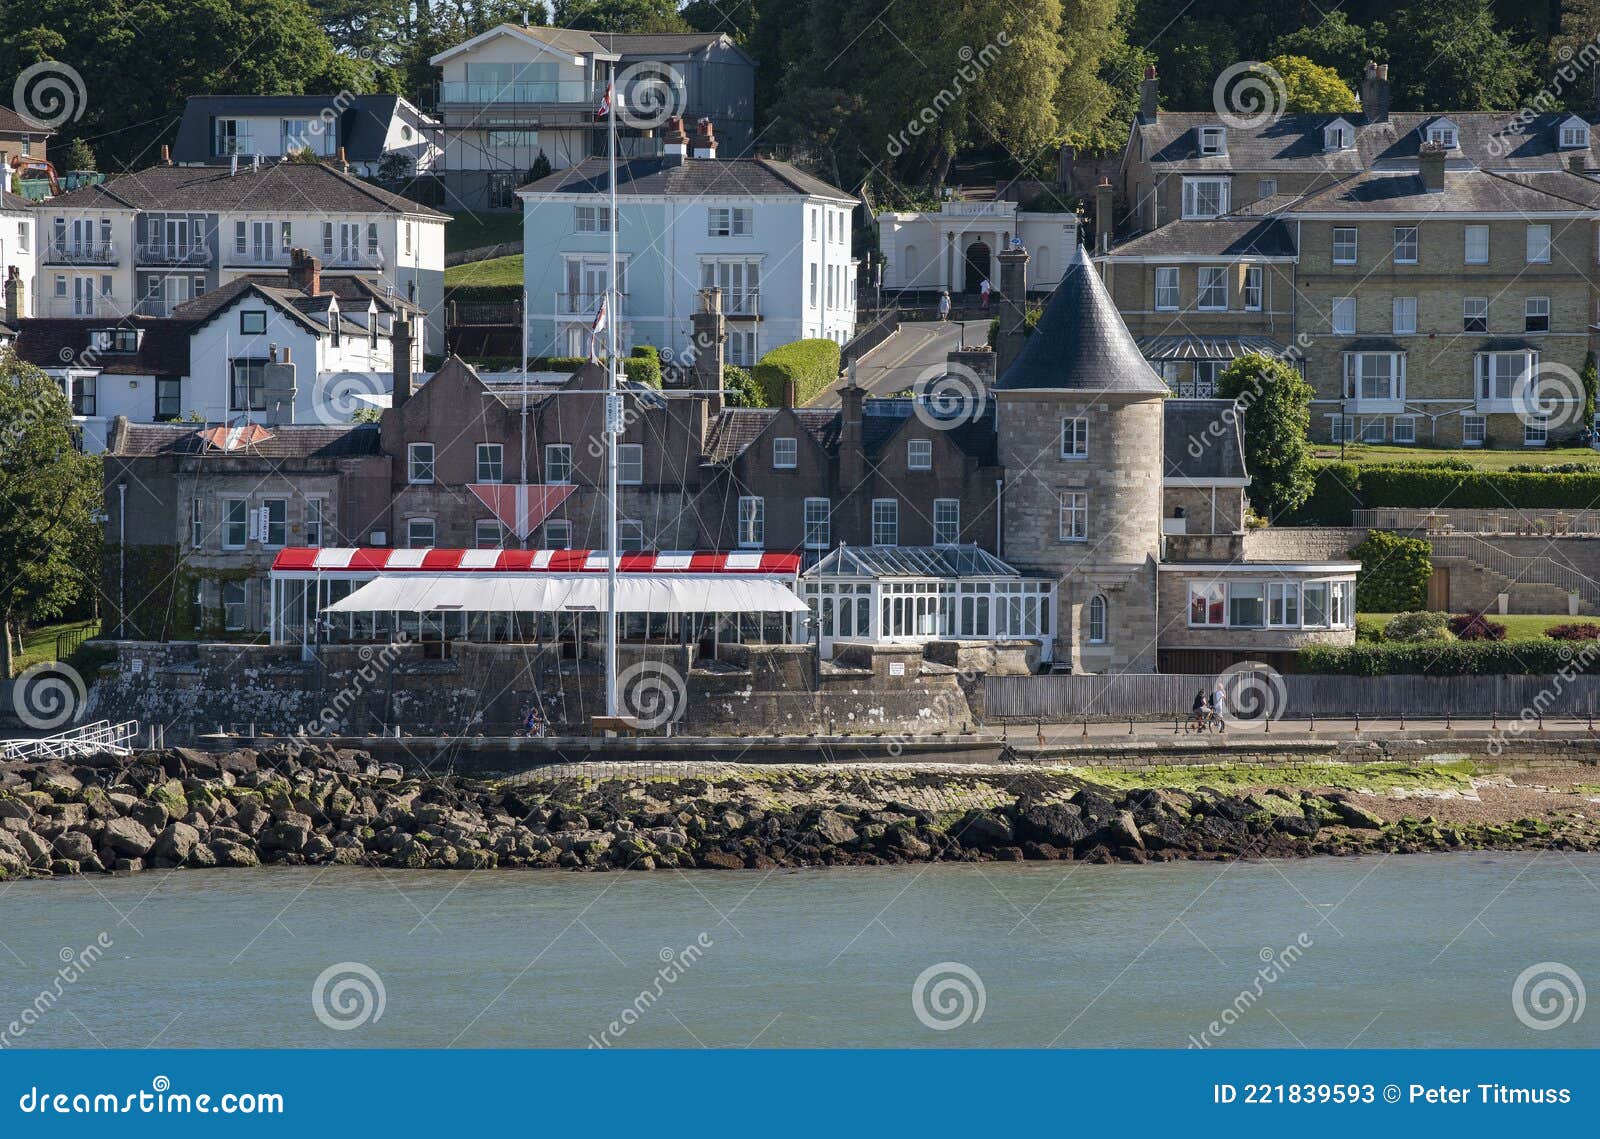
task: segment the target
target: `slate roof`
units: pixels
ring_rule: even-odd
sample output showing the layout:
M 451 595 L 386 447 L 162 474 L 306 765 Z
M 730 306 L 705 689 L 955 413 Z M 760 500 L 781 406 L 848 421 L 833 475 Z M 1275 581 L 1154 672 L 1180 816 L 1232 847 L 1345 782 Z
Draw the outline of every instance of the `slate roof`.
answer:
M 1558 147 L 1558 125 L 1572 116 L 1567 112 L 1539 114 L 1522 124 L 1519 112 L 1392 112 L 1385 122 L 1368 122 L 1363 114 L 1295 113 L 1255 127 L 1228 126 L 1225 155 L 1200 155 L 1196 127 L 1222 125 L 1216 112 L 1162 112 L 1151 122 L 1136 122 L 1134 132 L 1150 162 L 1186 173 L 1287 170 L 1352 174 L 1386 163 L 1413 167 L 1428 125 L 1446 117 L 1458 128 L 1459 150 L 1450 154 L 1476 166 L 1498 169 L 1553 169 L 1565 166 L 1569 155 L 1592 152 Z M 1354 146 L 1327 152 L 1323 145 L 1323 128 L 1341 117 L 1354 128 Z
M 201 436 L 203 428 L 190 424 L 148 424 L 128 423 L 115 442 L 117 446 L 107 454 L 119 458 L 152 458 L 168 456 L 212 456 L 232 458 L 254 457 L 277 460 L 308 459 L 331 459 L 380 455 L 380 432 L 376 423 L 348 426 L 328 425 L 273 425 L 266 428 L 272 433 L 270 438 L 247 449 L 226 451 L 210 448 Z
M 642 34 L 608 33 L 593 33 L 594 39 L 611 51 L 621 55 L 634 55 L 655 53 L 666 54 L 691 54 L 705 50 L 728 38 L 723 33 L 711 32 Z
M 779 408 L 726 408 L 713 419 L 707 431 L 704 459 L 707 463 L 724 464 L 734 460 L 759 438 L 777 416 Z M 797 408 L 794 413 L 801 426 L 826 449 L 835 449 L 838 443 L 841 413 L 839 409 Z
M 1171 222 L 1151 232 L 1134 237 L 1112 248 L 1110 255 L 1149 256 L 1194 255 L 1240 257 L 1292 257 L 1296 255 L 1292 234 L 1286 224 L 1276 219 L 1243 218 L 1231 216 L 1213 220 Z
M 853 203 L 851 195 L 784 162 L 762 158 L 690 158 L 676 163 L 658 155 L 618 163 L 618 195 L 675 195 L 692 196 L 715 195 L 815 195 Z M 534 194 L 604 194 L 609 192 L 609 163 L 605 158 L 592 158 L 520 188 Z
M 1366 213 L 1375 212 L 1428 214 L 1441 212 L 1537 214 L 1542 213 L 1572 213 L 1583 207 L 1579 202 L 1538 187 L 1549 174 L 1517 179 L 1482 170 L 1446 170 L 1443 191 L 1427 191 L 1418 172 L 1370 172 L 1357 175 L 1325 189 L 1307 194 L 1283 212 L 1289 216 L 1308 213 Z M 1576 182 L 1586 182 L 1581 176 L 1569 175 Z M 1571 185 L 1552 181 L 1552 187 Z
M 1052 294 L 1031 336 L 1027 336 L 1023 349 L 996 382 L 996 390 L 1073 390 L 1166 396 L 1170 391 L 1147 364 L 1084 249 L 1080 246 L 1075 259 Z
M 1204 480 L 1246 478 L 1247 474 L 1243 457 L 1243 430 L 1239 415 L 1225 415 L 1233 405 L 1233 401 L 1225 399 L 1173 399 L 1166 400 L 1163 409 L 1163 425 L 1165 466 L 1164 477 Z
M 156 165 L 58 196 L 51 201 L 52 208 L 124 209 L 211 212 L 230 210 L 349 213 L 403 213 L 447 220 L 449 216 L 381 189 L 323 163 L 270 162 L 253 171 L 248 163 L 241 163 L 237 174 L 230 174 L 230 166 L 178 166 Z
M 206 163 L 214 160 L 213 121 L 217 116 L 276 116 L 314 120 L 339 104 L 333 95 L 288 95 L 284 96 L 214 95 L 188 97 L 173 146 L 173 159 L 179 163 Z M 401 100 L 395 95 L 370 94 L 353 96 L 338 115 L 336 145 L 344 147 L 347 159 L 353 162 L 377 162 L 383 157 L 388 130 Z
M 175 376 L 186 375 L 189 370 L 189 326 L 187 322 L 168 318 L 129 316 L 118 318 L 27 318 L 22 320 L 15 347 L 20 358 L 41 368 L 52 369 L 76 366 L 96 369 L 108 374 Z M 139 351 L 134 354 L 103 351 L 90 353 L 90 332 L 118 327 L 143 329 Z

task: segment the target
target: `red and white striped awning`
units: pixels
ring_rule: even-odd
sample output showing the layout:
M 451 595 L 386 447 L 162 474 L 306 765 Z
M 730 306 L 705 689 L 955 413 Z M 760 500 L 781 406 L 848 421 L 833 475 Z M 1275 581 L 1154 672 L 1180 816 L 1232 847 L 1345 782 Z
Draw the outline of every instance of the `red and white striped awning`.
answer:
M 409 572 L 442 573 L 477 572 L 574 574 L 606 572 L 610 560 L 606 551 L 566 550 L 329 548 L 291 547 L 278 551 L 272 567 L 273 573 L 347 572 L 352 574 Z M 746 574 L 795 577 L 800 569 L 800 555 L 751 550 L 726 552 L 631 552 L 618 555 L 618 573 L 659 575 Z

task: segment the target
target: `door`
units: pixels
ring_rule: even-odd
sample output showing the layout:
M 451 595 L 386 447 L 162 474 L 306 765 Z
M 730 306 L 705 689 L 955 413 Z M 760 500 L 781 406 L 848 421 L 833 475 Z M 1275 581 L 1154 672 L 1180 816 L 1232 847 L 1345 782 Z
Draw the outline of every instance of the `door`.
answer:
M 274 224 L 270 222 L 256 221 L 251 224 L 251 259 L 257 262 L 271 262 L 277 253 L 274 241 Z
M 1435 565 L 1428 581 L 1426 607 L 1429 611 L 1446 612 L 1450 610 L 1450 568 Z
M 964 291 L 971 293 L 979 292 L 983 280 L 989 279 L 991 250 L 981 239 L 968 246 L 965 253 L 965 272 Z
M 189 224 L 186 218 L 166 218 L 163 227 L 164 252 L 167 257 L 180 258 L 187 255 L 189 244 Z
M 95 278 L 79 276 L 72 279 L 73 289 L 73 315 L 78 316 L 95 316 Z

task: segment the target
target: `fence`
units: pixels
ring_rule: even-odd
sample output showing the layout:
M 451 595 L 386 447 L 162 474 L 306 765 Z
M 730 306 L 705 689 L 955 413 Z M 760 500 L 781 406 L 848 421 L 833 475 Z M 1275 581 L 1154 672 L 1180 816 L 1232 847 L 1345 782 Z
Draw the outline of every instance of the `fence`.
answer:
M 1438 677 L 1403 675 L 1368 677 L 1334 675 L 1282 674 L 1273 683 L 1282 687 L 1269 700 L 1275 718 L 1443 718 L 1478 719 L 1515 717 L 1527 708 L 1549 716 L 1590 716 L 1600 710 L 1600 676 L 1484 676 Z M 1211 692 L 1218 677 L 1206 674 L 1125 674 L 1100 676 L 1017 676 L 985 678 L 986 718 L 1058 721 L 1089 719 L 1170 719 L 1187 716 L 1196 692 Z
M 1525 511 L 1510 507 L 1501 510 L 1409 507 L 1375 507 L 1352 510 L 1352 524 L 1364 528 L 1403 531 L 1451 531 L 1470 534 L 1547 536 L 1566 535 L 1600 535 L 1600 510 L 1586 509 Z

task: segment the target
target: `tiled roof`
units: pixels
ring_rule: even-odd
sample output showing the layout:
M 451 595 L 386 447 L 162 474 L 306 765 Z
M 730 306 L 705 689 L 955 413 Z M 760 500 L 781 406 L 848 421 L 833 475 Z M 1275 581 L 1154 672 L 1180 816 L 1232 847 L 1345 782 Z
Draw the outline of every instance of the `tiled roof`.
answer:
M 49 369 L 68 367 L 94 368 L 109 374 L 180 376 L 189 372 L 189 327 L 186 322 L 167 318 L 141 317 L 103 318 L 28 318 L 21 321 L 16 350 L 20 358 L 39 367 Z M 142 329 L 138 353 L 90 352 L 90 334 L 94 331 L 117 327 Z
M 704 460 L 711 463 L 726 463 L 738 457 L 765 431 L 779 411 L 774 408 L 727 408 L 714 418 L 708 428 Z M 840 421 L 839 409 L 797 408 L 793 412 L 801 425 L 827 450 L 834 450 L 838 445 Z
M 0 132 L 48 136 L 55 134 L 54 130 L 8 107 L 0 106 Z
M 209 447 L 201 436 L 202 428 L 187 424 L 129 424 L 115 440 L 116 448 L 107 454 L 125 458 L 148 458 L 166 456 L 196 456 L 211 455 L 230 458 L 255 457 L 267 459 L 331 459 L 379 455 L 379 426 L 372 424 L 350 426 L 298 425 L 276 425 L 267 427 L 272 437 L 245 450 L 224 451 Z
M 238 95 L 189 96 L 173 145 L 174 160 L 180 163 L 208 162 L 214 155 L 212 122 L 218 115 L 295 117 L 315 121 L 324 113 L 338 111 L 337 145 L 344 148 L 349 162 L 378 162 L 385 152 L 385 141 L 399 101 L 398 95 L 357 95 L 342 102 L 332 95 L 296 95 L 274 96 Z
M 1111 255 L 1146 256 L 1199 255 L 1226 257 L 1292 257 L 1296 254 L 1292 234 L 1282 221 L 1274 219 L 1228 217 L 1212 220 L 1187 220 L 1173 221 L 1151 232 L 1137 236 L 1112 248 Z
M 710 32 L 625 34 L 531 25 L 524 25 L 517 29 L 559 50 L 576 54 L 609 53 L 621 55 L 658 54 L 686 54 L 703 50 L 725 38 L 721 33 Z
M 1542 213 L 1572 213 L 1583 207 L 1577 202 L 1529 184 L 1534 178 L 1515 179 L 1482 170 L 1445 170 L 1443 191 L 1427 191 L 1419 172 L 1372 172 L 1356 175 L 1326 189 L 1306 195 L 1285 211 L 1286 215 L 1335 212 L 1364 213 L 1376 212 L 1428 214 L 1440 212 L 1537 214 Z M 1576 175 L 1570 175 L 1578 182 L 1587 181 Z
M 52 198 L 52 208 L 167 210 L 206 212 L 230 210 L 349 213 L 405 213 L 447 220 L 449 216 L 364 182 L 325 163 L 272 162 L 254 170 L 245 162 L 234 175 L 228 166 L 153 166 Z
M 676 163 L 660 156 L 632 159 L 618 164 L 618 195 L 732 195 L 736 196 L 815 195 L 851 202 L 851 195 L 781 161 L 759 158 L 687 159 Z M 531 194 L 607 194 L 610 185 L 608 160 L 591 158 L 521 188 Z
M 1525 123 L 1515 110 L 1496 112 L 1393 112 L 1384 122 L 1368 122 L 1362 114 L 1289 114 L 1255 127 L 1228 125 L 1225 155 L 1200 155 L 1196 127 L 1223 125 L 1215 112 L 1161 112 L 1154 122 L 1136 123 L 1135 130 L 1149 161 L 1187 173 L 1286 170 L 1351 174 L 1382 164 L 1414 166 L 1428 125 L 1446 117 L 1458 128 L 1459 157 L 1472 165 L 1496 169 L 1552 169 L 1565 166 L 1569 155 L 1588 151 L 1558 147 L 1558 128 L 1570 115 L 1564 112 L 1535 115 Z M 1332 151 L 1323 149 L 1324 127 L 1341 118 L 1354 127 L 1354 146 Z
M 1231 399 L 1167 399 L 1163 406 L 1165 477 L 1207 480 L 1223 478 L 1233 479 L 1246 477 L 1243 453 L 1243 435 L 1240 415 L 1229 414 L 1234 405 Z
M 1170 391 L 1158 378 L 1140 352 L 1085 251 L 1080 247 L 1019 355 L 996 381 L 996 390 L 1073 390 L 1166 396 Z

